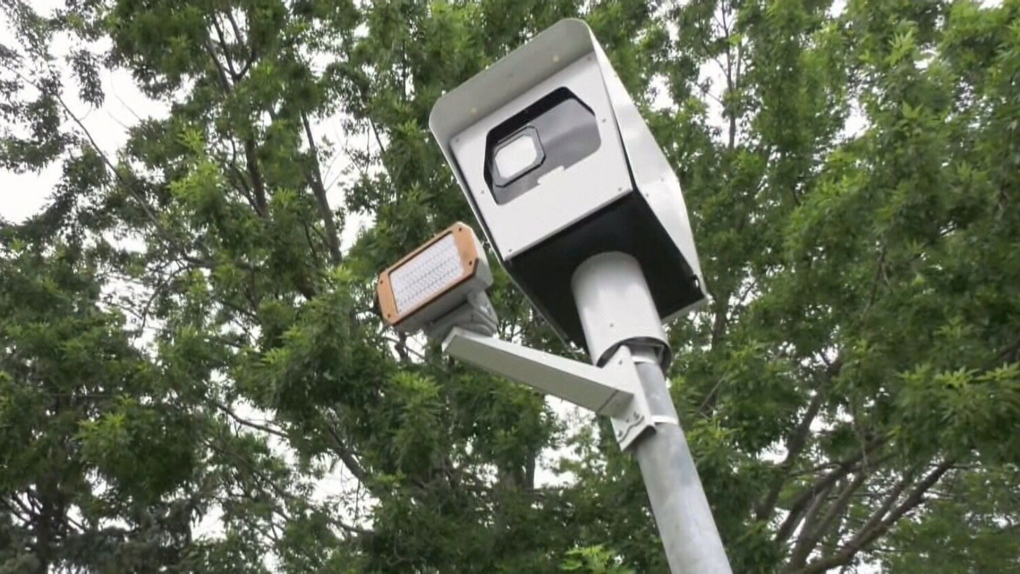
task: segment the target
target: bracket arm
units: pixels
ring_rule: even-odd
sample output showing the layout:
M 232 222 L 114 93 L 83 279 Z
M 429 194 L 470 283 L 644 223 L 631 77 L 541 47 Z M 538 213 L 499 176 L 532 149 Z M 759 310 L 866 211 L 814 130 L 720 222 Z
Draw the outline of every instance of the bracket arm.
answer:
M 652 416 L 631 351 L 627 346 L 621 346 L 603 368 L 537 350 L 458 327 L 453 327 L 443 343 L 443 351 L 452 357 L 492 373 L 526 385 L 545 394 L 557 397 L 611 419 L 617 441 L 623 450 L 628 450 L 645 431 L 664 421 L 658 421 Z
M 492 337 L 455 327 L 451 331 L 443 343 L 443 351 L 452 357 L 490 372 L 529 386 L 545 394 L 552 395 L 602 415 L 615 416 L 623 410 L 633 397 L 635 389 L 597 367 Z

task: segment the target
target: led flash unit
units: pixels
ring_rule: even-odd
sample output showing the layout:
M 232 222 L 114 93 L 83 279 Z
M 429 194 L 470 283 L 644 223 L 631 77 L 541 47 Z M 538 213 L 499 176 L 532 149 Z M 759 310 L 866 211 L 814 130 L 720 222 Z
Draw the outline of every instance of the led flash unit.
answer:
M 473 294 L 481 293 L 492 284 L 492 275 L 480 241 L 469 226 L 458 222 L 440 233 L 381 273 L 378 281 L 377 294 L 384 321 L 389 325 L 403 332 L 415 331 L 439 320 L 467 303 Z

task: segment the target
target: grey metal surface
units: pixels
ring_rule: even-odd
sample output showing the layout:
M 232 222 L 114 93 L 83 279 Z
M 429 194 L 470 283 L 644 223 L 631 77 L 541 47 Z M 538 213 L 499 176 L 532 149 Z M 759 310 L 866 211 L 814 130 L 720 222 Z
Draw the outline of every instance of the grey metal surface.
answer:
M 660 348 L 667 348 L 667 340 L 658 313 L 639 263 L 633 256 L 619 252 L 610 252 L 597 255 L 582 263 L 575 272 L 572 279 L 572 289 L 590 355 L 594 364 L 602 365 L 622 343 L 642 341 Z
M 610 156 L 622 167 L 626 166 L 622 146 L 610 116 L 609 102 L 594 53 L 594 39 L 587 24 L 578 19 L 565 19 L 538 34 L 532 39 L 438 99 L 430 114 L 430 128 L 472 208 L 501 261 L 511 258 L 537 242 L 604 204 L 606 197 L 585 195 L 586 189 L 565 193 L 529 193 L 526 199 L 499 206 L 487 191 L 482 175 L 485 136 L 490 129 L 554 89 L 567 84 L 600 118 L 601 150 L 570 171 L 584 173 L 589 164 L 606 163 Z M 629 175 L 623 170 L 601 194 L 618 195 L 629 191 Z M 545 218 L 540 226 L 534 217 Z M 550 176 L 547 186 L 556 178 Z
M 633 368 L 629 349 L 621 349 L 620 357 L 623 361 L 619 368 L 600 369 L 594 366 L 474 332 L 455 326 L 443 343 L 443 352 L 459 360 L 565 400 L 599 414 L 613 417 L 627 412 L 636 392 L 640 391 L 641 385 Z
M 445 340 L 453 329 L 458 327 L 471 332 L 486 336 L 494 336 L 498 329 L 498 316 L 488 297 L 486 291 L 476 291 L 468 294 L 464 303 L 459 307 L 436 320 L 424 326 L 424 332 L 429 339 L 440 341 Z
M 661 352 L 649 347 L 648 337 L 631 337 L 620 331 L 616 344 L 630 347 L 634 364 L 640 380 L 641 391 L 654 425 L 628 445 L 637 460 L 672 574 L 731 574 L 731 569 L 689 448 L 679 422 L 660 363 Z M 662 328 L 658 317 L 640 311 L 652 303 L 641 299 L 641 289 L 632 289 L 624 298 L 596 296 L 584 297 L 586 308 L 578 311 L 589 318 L 585 328 L 586 336 L 599 337 L 596 348 L 614 343 L 600 317 L 619 317 L 634 309 L 631 321 L 644 320 L 648 325 L 632 326 L 633 332 L 650 333 Z M 644 283 L 645 279 L 640 267 L 627 261 L 627 256 L 595 256 L 586 265 L 590 268 L 578 281 L 600 281 L 620 285 Z M 595 286 L 575 285 L 575 293 L 600 290 Z M 592 355 L 592 362 L 598 361 L 599 357 Z
M 632 451 L 639 464 L 652 509 L 671 570 L 675 574 L 728 574 L 732 572 L 683 431 L 678 424 L 658 423 L 654 430 L 637 439 Z M 655 361 L 641 361 L 636 364 L 650 409 L 656 419 L 669 417 L 675 420 L 677 416 L 660 366 Z
M 641 115 L 636 104 L 613 67 L 603 48 L 593 37 L 593 49 L 597 58 L 630 169 L 636 188 L 682 253 L 685 260 L 698 280 L 705 297 L 663 318 L 664 323 L 705 306 L 710 296 L 706 288 L 681 186 L 672 166 Z
M 545 30 L 520 47 L 437 100 L 430 115 L 429 126 L 478 218 L 501 260 L 510 259 L 610 200 L 631 191 L 631 180 L 677 246 L 704 290 L 704 282 L 682 191 L 673 169 L 589 26 L 580 19 L 564 19 Z M 558 193 L 529 193 L 529 200 L 498 206 L 479 177 L 486 131 L 560 85 L 570 87 L 597 115 L 603 146 L 597 153 L 573 167 Z M 666 321 L 706 305 L 708 292 L 703 298 L 671 314 Z M 543 219 L 520 227 L 521 216 Z M 598 176 L 593 185 L 586 182 L 588 174 Z M 550 178 L 543 187 L 553 187 L 556 179 Z M 617 175 L 627 177 L 618 183 Z
M 586 248 L 598 243 L 617 242 L 616 250 L 632 251 L 649 269 L 657 268 L 652 291 L 664 323 L 707 304 L 708 298 L 679 182 L 669 162 L 588 25 L 583 20 L 565 18 L 439 99 L 429 116 L 431 130 L 483 230 L 504 268 L 564 341 L 580 346 L 584 344 L 570 295 L 569 276 L 579 262 L 591 255 Z M 542 174 L 527 191 L 504 204 L 496 201 L 485 177 L 486 140 L 493 129 L 533 106 L 555 90 L 569 88 L 594 114 L 601 144 L 597 150 L 563 169 Z M 567 277 L 541 275 L 551 258 Z M 669 256 L 666 270 L 650 261 L 662 259 L 663 252 Z

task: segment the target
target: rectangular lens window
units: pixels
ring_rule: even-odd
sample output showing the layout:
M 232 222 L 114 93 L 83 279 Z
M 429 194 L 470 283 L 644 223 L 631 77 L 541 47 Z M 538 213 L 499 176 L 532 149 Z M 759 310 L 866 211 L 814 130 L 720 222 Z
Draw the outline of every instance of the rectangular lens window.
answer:
M 494 160 L 495 166 L 500 175 L 506 179 L 512 179 L 519 175 L 527 169 L 533 167 L 540 158 L 540 149 L 532 133 L 522 132 L 517 137 L 498 149 L 495 153 Z

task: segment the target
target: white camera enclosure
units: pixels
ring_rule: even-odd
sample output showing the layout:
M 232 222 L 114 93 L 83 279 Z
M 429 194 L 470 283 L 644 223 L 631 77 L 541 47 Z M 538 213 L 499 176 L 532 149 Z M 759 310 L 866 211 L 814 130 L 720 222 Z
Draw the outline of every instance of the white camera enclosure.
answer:
M 579 19 L 561 21 L 442 97 L 431 110 L 430 127 L 487 238 L 510 276 L 563 338 L 583 348 L 584 337 L 571 288 L 571 275 L 587 258 L 612 250 L 632 254 L 640 263 L 662 321 L 668 321 L 708 299 L 680 187 L 669 164 L 589 27 Z
M 452 138 L 450 149 L 476 207 L 485 216 L 485 224 L 500 258 L 509 259 L 631 191 L 632 186 L 623 149 L 612 116 L 612 110 L 594 54 L 590 53 L 565 66 L 553 75 L 529 89 L 508 104 L 489 114 Z M 486 176 L 487 152 L 491 149 L 496 161 L 501 149 L 486 144 L 490 134 L 507 121 L 549 95 L 554 103 L 576 107 L 579 99 L 590 111 L 595 130 L 589 130 L 592 151 L 568 167 L 546 172 L 524 192 L 501 200 L 498 186 L 494 191 Z M 507 135 L 508 144 L 532 139 L 529 126 L 524 125 Z M 540 131 L 536 135 L 544 141 L 546 135 Z M 569 93 L 556 91 L 565 86 Z M 551 60 L 557 56 L 550 54 L 545 57 Z

